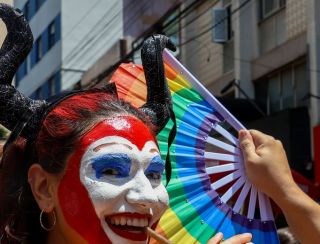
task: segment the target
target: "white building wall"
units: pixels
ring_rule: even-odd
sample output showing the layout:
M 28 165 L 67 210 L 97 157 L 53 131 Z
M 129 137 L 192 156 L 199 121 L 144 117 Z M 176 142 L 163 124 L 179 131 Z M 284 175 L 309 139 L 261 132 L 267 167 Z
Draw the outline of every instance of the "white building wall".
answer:
M 182 61 L 186 66 L 204 85 L 216 88 L 217 84 L 213 84 L 216 80 L 223 75 L 223 45 L 212 42 L 212 32 L 208 30 L 208 32 L 190 42 L 181 48 Z M 213 24 L 212 17 L 212 8 L 208 8 L 213 4 L 209 0 L 194 11 L 193 15 L 187 17 L 191 19 L 183 20 L 183 26 L 195 17 L 201 14 L 201 16 L 195 21 L 182 29 L 182 37 L 181 41 L 182 43 L 192 38 L 205 29 L 209 28 Z M 221 7 L 221 1 L 214 1 L 217 3 L 212 7 Z M 214 89 L 211 92 L 216 93 L 219 91 Z M 208 10 L 204 12 L 207 8 Z
M 61 63 L 61 40 L 54 47 L 45 54 L 41 61 L 37 63 L 19 83 L 18 90 L 27 96 L 30 96 L 37 88 L 41 86 L 58 70 Z M 61 10 L 61 0 L 46 0 L 40 8 L 32 18 L 30 22 L 30 25 L 35 41 L 43 32 L 59 13 Z M 22 9 L 28 0 L 14 0 L 14 6 L 20 9 Z M 30 58 L 29 61 L 30 64 Z
M 307 0 L 291 0 L 286 2 L 286 17 L 287 35 L 287 39 L 291 39 L 306 31 L 307 29 Z
M 31 18 L 30 24 L 34 37 L 35 41 L 42 33 L 54 19 L 59 13 L 61 10 L 61 0 L 46 0 L 35 15 Z
M 234 32 L 235 52 L 234 56 L 235 70 L 235 80 L 246 93 L 250 98 L 254 98 L 254 87 L 251 78 L 252 77 L 251 62 L 250 62 L 253 58 L 257 56 L 258 52 L 258 30 L 257 26 L 258 22 L 257 9 L 256 1 L 251 1 L 245 5 L 231 17 L 234 23 Z M 234 0 L 232 5 L 233 9 L 238 9 L 243 4 L 244 0 Z M 238 96 L 243 98 L 243 94 L 239 93 Z
M 27 96 L 29 96 L 40 86 L 45 82 L 59 69 L 61 58 L 61 41 L 58 41 L 52 48 L 42 59 L 37 65 L 35 65 L 33 69 L 21 80 L 19 84 L 18 89 L 19 90 Z
M 61 34 L 62 44 L 62 89 L 72 89 L 73 85 L 81 80 L 82 72 L 77 72 L 63 71 L 65 69 L 86 70 L 92 66 L 100 57 L 118 41 L 123 37 L 123 18 L 122 11 L 123 5 L 122 0 L 106 0 L 95 2 L 97 1 L 77 0 L 69 0 L 67 1 L 62 1 L 62 9 L 61 13 L 62 25 L 62 36 Z

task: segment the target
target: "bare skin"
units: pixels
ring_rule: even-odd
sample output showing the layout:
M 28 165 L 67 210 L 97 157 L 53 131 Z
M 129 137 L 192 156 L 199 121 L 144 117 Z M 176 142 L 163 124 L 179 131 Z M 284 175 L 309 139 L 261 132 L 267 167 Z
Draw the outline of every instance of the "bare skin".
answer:
M 208 244 L 217 244 L 221 243 L 226 244 L 245 244 L 250 242 L 252 238 L 252 235 L 249 233 L 247 233 L 236 235 L 224 241 L 222 241 L 223 237 L 223 234 L 220 232 L 218 233 L 208 241 Z
M 320 237 L 320 206 L 315 202 L 298 187 L 294 181 L 291 173 L 286 154 L 281 142 L 268 135 L 255 130 L 246 131 L 242 129 L 239 133 L 240 146 L 243 152 L 247 177 L 258 188 L 274 200 L 283 211 L 292 232 L 301 243 L 319 243 Z

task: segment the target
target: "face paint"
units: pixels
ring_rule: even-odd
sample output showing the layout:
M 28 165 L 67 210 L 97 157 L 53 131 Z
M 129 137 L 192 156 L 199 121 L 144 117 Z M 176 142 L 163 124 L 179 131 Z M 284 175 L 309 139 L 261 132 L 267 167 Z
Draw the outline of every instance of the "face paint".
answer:
M 81 139 L 81 143 L 69 160 L 65 174 L 59 186 L 59 201 L 65 218 L 68 224 L 90 243 L 146 243 L 147 238 L 141 229 L 145 226 L 151 226 L 155 224 L 166 209 L 168 202 L 168 196 L 161 180 L 164 164 L 161 159 L 155 141 L 148 128 L 139 120 L 130 116 L 118 116 L 99 123 L 86 135 Z
M 104 175 L 114 175 L 115 177 L 124 178 L 129 176 L 131 164 L 131 160 L 128 156 L 128 155 L 121 153 L 117 154 L 111 154 L 103 155 L 100 157 L 94 158 L 92 161 L 92 168 L 95 170 L 96 174 L 96 178 L 99 179 Z

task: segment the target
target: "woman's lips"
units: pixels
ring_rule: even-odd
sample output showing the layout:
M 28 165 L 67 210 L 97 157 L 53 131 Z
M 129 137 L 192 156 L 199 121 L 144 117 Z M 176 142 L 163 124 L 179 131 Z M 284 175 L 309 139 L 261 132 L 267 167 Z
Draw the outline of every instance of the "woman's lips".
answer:
M 144 227 L 150 226 L 149 225 L 152 216 L 148 214 L 128 213 L 117 213 L 119 214 L 110 215 L 105 217 L 105 220 L 112 231 L 116 234 L 124 238 L 135 241 L 143 241 L 147 240 L 147 236 L 144 231 Z

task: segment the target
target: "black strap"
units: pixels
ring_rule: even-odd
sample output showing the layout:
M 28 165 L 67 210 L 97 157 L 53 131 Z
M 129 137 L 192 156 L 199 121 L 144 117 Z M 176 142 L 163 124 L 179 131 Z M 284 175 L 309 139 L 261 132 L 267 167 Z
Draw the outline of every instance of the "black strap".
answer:
M 166 173 L 166 185 L 167 187 L 170 181 L 172 172 L 172 168 L 170 154 L 170 147 L 172 144 L 175 138 L 177 130 L 176 123 L 176 119 L 175 114 L 171 106 L 169 106 L 170 118 L 172 120 L 173 124 L 173 126 L 170 131 L 168 139 L 168 149 L 166 157 L 165 167 Z

